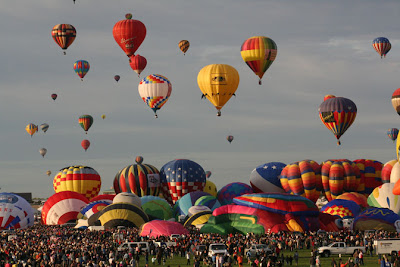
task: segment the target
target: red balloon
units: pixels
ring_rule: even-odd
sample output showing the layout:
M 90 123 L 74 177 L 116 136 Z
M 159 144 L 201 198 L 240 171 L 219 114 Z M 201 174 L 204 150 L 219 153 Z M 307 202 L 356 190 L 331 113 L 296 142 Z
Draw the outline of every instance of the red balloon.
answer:
M 126 17 L 127 19 L 119 21 L 114 25 L 113 30 L 113 34 L 114 38 L 117 43 L 126 54 L 129 57 L 133 55 L 139 47 L 143 41 L 146 35 L 146 27 L 141 21 L 137 20 L 133 20 L 131 14 L 127 14 Z
M 51 94 L 51 98 L 54 100 L 56 100 L 57 96 L 57 94 Z
M 86 150 L 90 147 L 90 141 L 85 139 L 85 141 L 84 139 L 81 143 L 82 148 L 84 148 L 86 152 Z
M 138 54 L 139 55 L 134 55 L 130 57 L 130 64 L 131 68 L 138 74 L 138 77 L 140 74 L 145 68 L 147 64 L 147 62 L 146 58 Z

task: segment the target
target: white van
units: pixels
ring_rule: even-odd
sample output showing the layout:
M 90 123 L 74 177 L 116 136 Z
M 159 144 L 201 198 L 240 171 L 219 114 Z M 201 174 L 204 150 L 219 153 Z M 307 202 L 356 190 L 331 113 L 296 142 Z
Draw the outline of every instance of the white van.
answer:
M 380 240 L 374 240 L 374 244 L 375 250 L 377 255 L 382 254 L 397 254 L 400 248 L 400 239 L 382 239 Z
M 213 257 L 213 256 L 218 254 L 221 255 L 226 256 L 228 254 L 227 250 L 227 246 L 225 244 L 221 243 L 214 243 L 209 245 L 208 254 L 209 257 Z
M 150 252 L 150 247 L 148 242 L 126 242 L 122 244 L 116 249 L 119 251 L 129 251 L 129 248 L 132 248 L 134 252 L 135 251 L 138 246 L 140 250 L 142 252 Z

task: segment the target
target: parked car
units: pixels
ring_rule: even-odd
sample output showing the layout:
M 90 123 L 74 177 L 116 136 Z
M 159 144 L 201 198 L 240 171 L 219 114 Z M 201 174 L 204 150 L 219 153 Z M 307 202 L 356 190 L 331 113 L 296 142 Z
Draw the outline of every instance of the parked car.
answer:
M 208 254 L 209 257 L 212 257 L 216 255 L 221 255 L 225 256 L 228 255 L 227 248 L 227 246 L 225 244 L 221 243 L 214 243 L 209 245 Z
M 340 254 L 345 255 L 343 254 L 348 254 L 352 255 L 355 251 L 361 251 L 365 254 L 365 247 L 363 246 L 357 246 L 351 247 L 353 246 L 349 246 L 344 242 L 334 242 L 327 246 L 323 246 L 318 248 L 318 253 L 324 257 L 328 257 L 335 254 L 337 255 Z
M 266 253 L 267 255 L 272 254 L 273 251 L 265 244 L 252 244 L 250 248 L 246 249 L 245 250 L 245 255 L 248 255 L 248 252 L 250 252 L 250 258 L 253 258 L 259 255 Z

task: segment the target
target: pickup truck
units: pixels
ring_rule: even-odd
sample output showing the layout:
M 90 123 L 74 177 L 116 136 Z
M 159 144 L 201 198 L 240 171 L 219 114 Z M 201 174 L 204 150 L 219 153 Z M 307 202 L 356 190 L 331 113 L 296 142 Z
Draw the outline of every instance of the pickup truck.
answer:
M 352 247 L 348 246 L 347 246 L 345 242 L 333 242 L 327 246 L 323 246 L 318 248 L 318 252 L 321 256 L 325 257 L 329 257 L 330 255 L 337 254 L 348 254 L 352 255 L 355 251 L 359 251 L 361 250 L 364 254 L 365 252 L 365 247 L 361 246 Z
M 250 248 L 246 249 L 245 250 L 245 255 L 248 255 L 248 252 L 250 252 L 250 258 L 254 258 L 258 255 L 260 255 L 264 253 L 268 254 L 267 255 L 272 253 L 272 250 L 265 244 L 252 244 Z

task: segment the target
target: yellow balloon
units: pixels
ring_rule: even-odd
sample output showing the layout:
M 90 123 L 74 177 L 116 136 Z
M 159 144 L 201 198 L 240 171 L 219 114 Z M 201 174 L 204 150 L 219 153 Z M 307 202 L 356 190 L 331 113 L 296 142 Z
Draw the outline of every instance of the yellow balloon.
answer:
M 397 138 L 396 145 L 395 150 L 396 148 L 396 152 L 395 152 L 397 157 L 397 161 L 399 161 L 399 158 L 400 154 L 399 156 L 400 150 L 399 152 L 400 144 L 400 138 Z
M 215 184 L 209 180 L 208 181 L 207 179 L 206 184 L 203 189 L 203 192 L 209 193 L 211 195 L 215 197 L 217 197 L 217 194 L 218 192 Z
M 229 100 L 236 91 L 238 87 L 239 83 L 239 75 L 236 69 L 229 65 L 223 64 L 212 64 L 202 68 L 199 73 L 197 79 L 199 87 L 203 94 L 203 97 L 205 97 L 215 106 L 218 111 L 218 116 L 222 115 L 221 114 L 221 109 Z
M 101 118 L 104 119 L 106 118 L 106 115 L 103 114 L 102 116 L 101 114 Z

